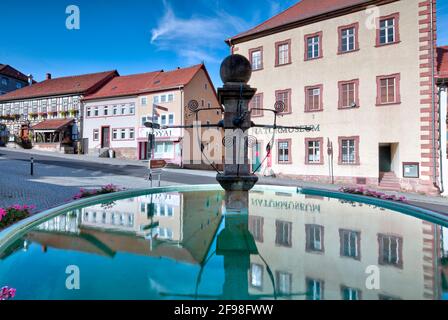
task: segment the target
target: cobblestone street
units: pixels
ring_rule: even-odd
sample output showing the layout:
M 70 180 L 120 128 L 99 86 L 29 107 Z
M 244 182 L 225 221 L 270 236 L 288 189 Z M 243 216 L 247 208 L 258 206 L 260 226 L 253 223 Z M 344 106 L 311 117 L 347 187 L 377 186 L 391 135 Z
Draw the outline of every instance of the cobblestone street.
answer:
M 0 207 L 3 207 L 16 204 L 22 204 L 35 205 L 37 211 L 39 211 L 59 205 L 69 200 L 78 192 L 80 188 L 98 188 L 104 185 L 112 183 L 120 187 L 129 189 L 134 188 L 138 189 L 149 187 L 149 182 L 143 178 L 121 175 L 105 174 L 101 172 L 97 171 L 56 166 L 36 163 L 33 176 L 30 175 L 30 166 L 29 162 L 7 159 L 0 155 L 0 164 L 3 169 L 0 178 Z M 162 182 L 162 185 L 172 185 L 176 183 Z

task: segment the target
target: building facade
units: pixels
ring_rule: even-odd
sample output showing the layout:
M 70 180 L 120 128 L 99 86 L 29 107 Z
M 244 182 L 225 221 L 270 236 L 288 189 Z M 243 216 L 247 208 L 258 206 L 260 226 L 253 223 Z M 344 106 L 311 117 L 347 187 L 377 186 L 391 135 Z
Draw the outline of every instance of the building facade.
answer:
M 260 174 L 271 174 L 295 177 L 312 181 L 333 182 L 380 187 L 388 189 L 440 193 L 440 170 L 438 108 L 433 73 L 435 67 L 435 0 L 323 1 L 302 0 L 291 8 L 254 28 L 227 40 L 233 53 L 246 56 L 252 62 L 253 72 L 250 84 L 259 90 L 251 103 L 253 108 L 273 108 L 277 100 L 285 103 L 285 109 L 279 116 L 278 125 L 292 126 L 307 125 L 313 130 L 277 130 L 274 136 L 272 131 L 261 129 L 251 130 L 258 140 L 252 156 L 254 162 L 262 162 L 266 156 L 266 145 L 274 140 L 275 146 L 260 170 Z M 273 124 L 273 113 L 254 110 L 252 116 L 255 123 Z
M 95 92 L 114 77 L 119 75 L 116 71 L 110 71 L 83 75 L 57 78 L 52 79 L 48 73 L 46 80 L 0 96 L 0 110 L 1 122 L 7 125 L 10 133 L 10 141 L 21 141 L 30 140 L 33 148 L 65 152 L 66 148 L 62 145 L 65 137 L 61 137 L 55 129 L 53 120 L 73 120 L 71 125 L 72 133 L 69 138 L 71 146 L 69 148 L 73 150 L 75 142 L 79 141 L 81 134 L 79 130 L 82 121 L 81 100 L 84 95 Z M 38 126 L 38 132 L 33 132 L 33 127 Z M 58 126 L 56 129 L 63 129 Z
M 447 125 L 448 121 L 447 113 L 448 105 L 448 58 L 448 46 L 438 47 L 437 56 L 438 61 L 437 66 L 437 79 L 440 116 L 440 132 L 441 158 L 445 163 L 445 165 L 442 165 L 441 180 L 442 190 L 442 194 L 448 196 L 448 171 L 444 168 L 447 168 L 448 164 L 448 145 L 447 141 L 448 135 Z
M 181 68 L 171 71 L 161 71 L 118 77 L 113 80 L 96 93 L 83 99 L 86 117 L 84 124 L 84 137 L 88 139 L 89 153 L 100 153 L 104 148 L 113 150 L 118 157 L 131 159 L 146 160 L 151 157 L 151 148 L 149 142 L 149 136 L 153 130 L 146 127 L 145 123 L 158 123 L 161 128 L 154 131 L 155 138 L 154 153 L 154 159 L 163 159 L 170 163 L 178 166 L 189 165 L 189 159 L 182 151 L 189 149 L 183 143 L 194 144 L 189 138 L 184 140 L 186 129 L 164 129 L 163 126 L 181 126 L 192 123 L 193 117 L 187 106 L 191 99 L 197 100 L 202 106 L 212 108 L 218 106 L 215 90 L 204 65 L 199 65 L 186 68 Z M 214 111 L 200 112 L 199 119 L 202 123 L 210 122 L 217 123 L 221 118 L 221 113 Z
M 9 65 L 0 64 L 0 95 L 2 95 L 15 90 L 20 89 L 30 84 L 28 82 L 34 83 L 32 79 L 29 79 L 26 75 L 19 71 Z

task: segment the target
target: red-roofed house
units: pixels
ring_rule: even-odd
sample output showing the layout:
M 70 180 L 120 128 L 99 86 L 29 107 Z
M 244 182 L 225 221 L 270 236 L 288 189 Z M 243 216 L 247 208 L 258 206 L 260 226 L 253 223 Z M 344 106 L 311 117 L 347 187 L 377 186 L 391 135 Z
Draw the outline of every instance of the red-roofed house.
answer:
M 29 81 L 32 81 L 32 79 L 28 79 L 28 76 L 27 76 L 21 72 L 9 65 L 0 64 L 0 95 L 2 95 L 15 90 L 19 89 L 28 85 Z M 35 81 L 31 82 L 35 84 Z
M 204 65 L 203 64 L 185 68 L 181 68 L 171 71 L 160 71 L 116 77 L 97 92 L 83 98 L 86 117 L 84 123 L 84 136 L 88 141 L 89 153 L 104 155 L 109 150 L 114 150 L 116 156 L 122 158 L 145 160 L 151 158 L 151 152 L 148 141 L 151 130 L 143 126 L 147 122 L 152 122 L 153 104 L 163 107 L 157 111 L 155 121 L 162 126 L 171 125 L 185 125 L 190 123 L 195 119 L 187 107 L 188 102 L 193 99 L 198 100 L 201 106 L 208 107 L 218 107 L 218 101 L 213 84 Z M 154 158 L 165 160 L 169 163 L 181 166 L 185 165 L 188 161 L 182 157 L 184 148 L 183 139 L 188 130 L 182 129 L 160 129 L 155 131 L 155 149 Z M 200 121 L 216 123 L 221 119 L 221 113 L 214 111 L 200 112 Z
M 284 102 L 286 109 L 276 123 L 287 126 L 308 125 L 314 129 L 310 132 L 296 133 L 285 130 L 277 132 L 275 148 L 259 173 L 289 176 L 297 179 L 377 187 L 388 189 L 438 193 L 444 188 L 440 173 L 439 114 L 434 76 L 435 65 L 436 11 L 436 0 L 301 0 L 288 9 L 255 27 L 226 40 L 233 53 L 243 55 L 251 61 L 253 71 L 250 85 L 258 90 L 251 104 L 254 109 L 272 108 L 277 100 Z M 272 131 L 256 128 L 251 131 L 260 143 L 253 152 L 258 163 L 266 156 L 262 154 L 272 138 Z M 254 110 L 252 116 L 257 124 L 273 124 L 273 114 Z
M 7 125 L 11 135 L 11 140 L 18 139 L 26 142 L 30 138 L 28 134 L 30 129 L 37 128 L 31 137 L 33 148 L 65 152 L 74 152 L 77 145 L 73 143 L 80 140 L 79 128 L 82 117 L 81 99 L 86 95 L 94 93 L 112 79 L 118 75 L 117 71 L 108 71 L 96 73 L 56 78 L 52 79 L 49 73 L 46 80 L 8 93 L 0 96 L 0 120 Z M 51 119 L 74 120 L 72 124 L 62 131 L 58 131 L 53 128 L 45 128 Z

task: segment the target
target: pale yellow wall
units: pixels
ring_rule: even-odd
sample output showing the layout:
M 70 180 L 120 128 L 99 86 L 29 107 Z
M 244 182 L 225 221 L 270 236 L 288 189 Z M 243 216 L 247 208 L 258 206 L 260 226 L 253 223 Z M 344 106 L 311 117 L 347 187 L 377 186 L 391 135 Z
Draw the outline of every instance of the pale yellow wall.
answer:
M 275 160 L 277 156 L 276 147 L 273 156 L 274 171 L 286 174 L 321 175 L 328 175 L 328 157 L 326 153 L 326 141 L 329 137 L 335 147 L 335 175 L 377 178 L 379 169 L 378 143 L 399 143 L 399 151 L 400 165 L 393 167 L 398 177 L 402 177 L 402 169 L 401 162 L 421 162 L 420 135 L 420 113 L 418 5 L 418 0 L 405 0 L 379 7 L 381 16 L 399 12 L 401 17 L 399 26 L 401 42 L 397 44 L 376 48 L 376 30 L 366 28 L 367 14 L 363 11 L 319 22 L 235 45 L 235 53 L 248 56 L 248 49 L 263 46 L 263 70 L 254 72 L 250 84 L 264 94 L 264 108 L 273 107 L 275 100 L 275 90 L 292 88 L 292 114 L 278 119 L 278 125 L 320 125 L 320 132 L 293 134 L 277 134 L 277 138 L 292 138 L 293 165 L 277 165 Z M 401 73 L 401 105 L 376 107 L 376 76 Z M 360 135 L 360 166 L 337 166 L 338 136 L 357 136 Z M 360 79 L 360 108 L 353 110 L 338 110 L 338 81 L 356 79 Z M 350 24 L 359 21 L 359 51 L 338 56 L 338 26 Z M 323 137 L 325 142 L 324 158 L 325 166 L 305 165 L 305 137 Z M 304 113 L 304 86 L 323 83 L 323 112 L 311 113 Z M 323 58 L 312 61 L 304 61 L 304 35 L 313 33 L 323 31 Z M 275 42 L 292 38 L 292 64 L 275 68 Z M 266 112 L 263 118 L 254 118 L 255 123 L 272 124 L 274 118 Z M 257 135 L 265 144 L 270 140 L 272 135 Z
M 209 102 L 212 109 L 220 106 L 212 84 L 209 80 L 204 70 L 200 70 L 192 81 L 185 87 L 185 125 L 191 125 L 196 120 L 195 116 L 187 107 L 190 100 L 198 100 L 200 108 L 207 108 Z M 198 117 L 201 124 L 205 124 L 208 120 L 212 124 L 217 124 L 222 118 L 222 113 L 217 110 L 198 112 Z M 184 151 L 184 163 L 186 159 L 185 155 L 188 149 L 191 150 L 196 150 L 196 153 L 190 152 L 192 160 L 197 158 L 193 155 L 202 156 L 198 148 L 199 144 L 192 131 L 190 128 L 188 131 L 190 137 L 191 137 L 189 146 L 183 145 Z M 216 161 L 221 160 L 217 153 L 213 153 L 214 157 L 209 157 L 210 161 Z M 206 130 L 201 131 L 201 139 L 205 144 L 211 142 L 204 137 L 202 140 L 202 135 Z M 218 144 L 221 149 L 221 155 L 222 153 L 222 143 L 220 138 Z M 204 163 L 208 164 L 208 160 L 204 159 Z M 204 107 L 202 107 L 202 101 L 204 101 Z M 197 134 L 196 130 L 195 134 Z

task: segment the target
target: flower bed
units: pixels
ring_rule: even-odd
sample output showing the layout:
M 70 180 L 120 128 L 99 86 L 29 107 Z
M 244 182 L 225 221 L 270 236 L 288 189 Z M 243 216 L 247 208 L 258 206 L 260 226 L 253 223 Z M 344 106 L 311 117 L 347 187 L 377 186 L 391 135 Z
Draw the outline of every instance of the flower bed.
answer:
M 0 230 L 1 230 L 13 224 L 30 216 L 31 215 L 31 211 L 36 208 L 34 206 L 22 205 L 24 206 L 17 205 L 16 205 L 6 208 L 0 208 Z
M 372 190 L 365 189 L 361 187 L 356 188 L 348 187 L 343 187 L 339 189 L 340 192 L 358 195 L 360 195 L 377 198 L 383 200 L 402 202 L 407 202 L 407 199 L 403 196 L 390 195 Z
M 6 286 L 0 289 L 0 300 L 7 300 L 12 299 L 14 298 L 16 293 L 16 289 L 7 287 Z
M 73 200 L 77 200 L 79 199 L 91 197 L 100 195 L 105 194 L 117 192 L 123 190 L 118 187 L 112 184 L 111 184 L 104 186 L 99 189 L 92 190 L 80 189 L 80 192 L 73 197 Z

